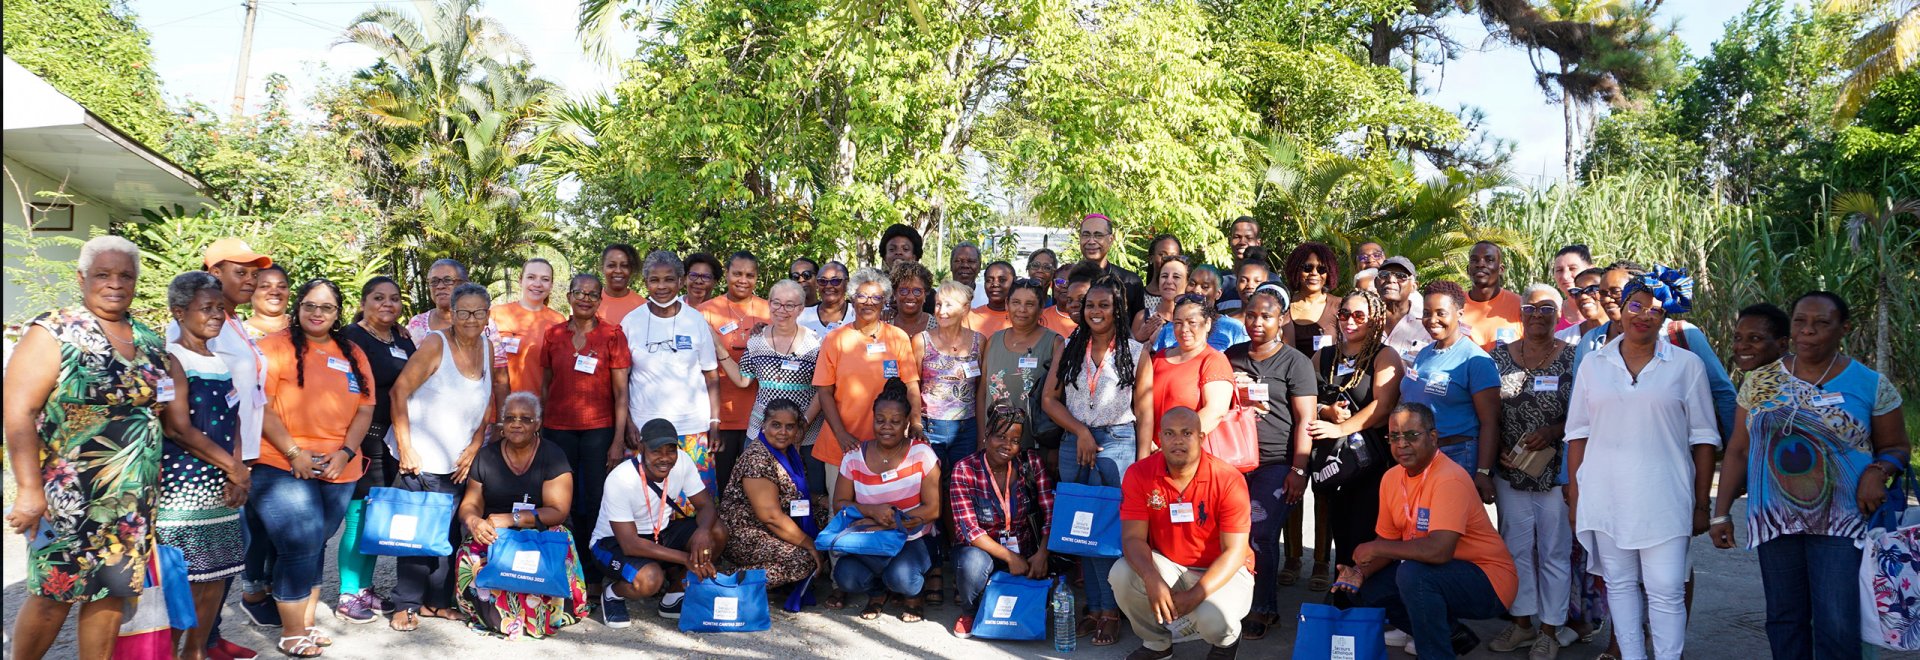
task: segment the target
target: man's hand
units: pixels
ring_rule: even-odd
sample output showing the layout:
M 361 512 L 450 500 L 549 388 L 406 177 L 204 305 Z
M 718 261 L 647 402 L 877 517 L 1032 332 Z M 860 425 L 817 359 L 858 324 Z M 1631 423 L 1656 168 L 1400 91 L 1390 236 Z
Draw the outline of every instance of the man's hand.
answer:
M 1030 568 L 1028 562 L 1023 558 L 1016 554 L 1013 555 L 1008 563 L 1008 573 L 1014 575 L 1024 575 L 1028 574 Z
M 687 551 L 689 558 L 688 568 L 700 579 L 710 579 L 715 575 L 713 551 L 714 544 L 712 534 L 702 533 L 696 533 L 691 537 Z
M 1336 580 L 1331 589 L 1336 592 L 1343 591 L 1353 593 L 1357 593 L 1364 582 L 1365 576 L 1357 567 L 1341 565 L 1337 569 Z
M 1356 564 L 1368 564 L 1372 562 L 1377 558 L 1376 551 L 1376 545 L 1370 541 L 1359 545 L 1354 548 L 1353 559 Z
M 1176 613 L 1176 618 L 1188 615 L 1204 603 L 1206 596 L 1196 583 L 1195 587 L 1172 593 L 1172 599 Z
M 1160 581 L 1157 575 L 1152 576 L 1142 576 L 1146 589 L 1148 599 L 1157 623 L 1166 624 L 1181 616 L 1169 587 Z
M 1490 504 L 1494 503 L 1496 497 L 1496 493 L 1491 476 L 1476 473 L 1474 477 L 1474 482 L 1482 500 L 1483 504 Z
M 1048 551 L 1044 547 L 1027 560 L 1028 569 L 1025 573 L 1026 577 L 1033 579 L 1041 579 L 1046 578 L 1049 561 Z M 1012 572 L 1018 576 L 1021 572 Z

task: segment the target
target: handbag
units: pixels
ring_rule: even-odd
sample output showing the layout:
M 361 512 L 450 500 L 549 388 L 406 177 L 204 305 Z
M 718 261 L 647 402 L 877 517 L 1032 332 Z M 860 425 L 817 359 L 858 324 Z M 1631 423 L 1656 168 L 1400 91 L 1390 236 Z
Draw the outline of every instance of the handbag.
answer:
M 174 636 L 168 600 L 164 595 L 166 579 L 160 563 L 158 543 L 156 549 L 148 558 L 142 595 L 127 600 L 125 606 L 127 611 L 117 633 L 112 653 L 113 660 L 171 660 L 174 656 Z
M 862 555 L 891 557 L 899 554 L 906 542 L 906 532 L 896 529 L 880 529 L 860 524 L 866 518 L 856 507 L 848 506 L 837 512 L 816 537 L 816 549 L 823 551 Z
M 1045 637 L 1047 630 L 1047 604 L 1051 585 L 1049 581 L 1017 576 L 1004 572 L 994 572 L 981 596 L 972 635 L 979 638 L 1009 640 L 1039 640 Z
M 1083 483 L 1063 482 L 1056 487 L 1054 512 L 1047 540 L 1048 551 L 1055 553 L 1088 557 L 1116 558 L 1122 554 L 1119 514 L 1122 492 L 1120 488 L 1088 485 Z M 1089 474 L 1092 470 L 1081 470 L 1082 477 Z
M 374 487 L 367 494 L 358 550 L 363 554 L 402 557 L 440 557 L 452 555 L 453 550 L 450 533 L 456 503 L 453 494 L 384 487 Z M 421 478 L 416 475 L 402 475 L 401 480 L 412 479 L 418 484 Z
M 1207 438 L 1204 445 L 1205 452 L 1225 462 L 1243 473 L 1250 472 L 1260 466 L 1258 424 L 1261 414 L 1255 407 L 1234 405 Z
M 1920 650 L 1920 507 L 1908 506 L 1907 495 L 1920 491 L 1920 482 L 1910 473 L 1888 493 L 1887 500 L 1869 520 L 1859 577 L 1862 637 L 1864 641 L 1883 648 L 1904 651 Z
M 755 632 L 769 630 L 771 623 L 765 572 L 759 568 L 728 574 L 717 574 L 712 578 L 695 580 L 691 574 L 687 576 L 679 627 L 682 632 Z
M 1064 431 L 1044 410 L 1043 406 L 1045 385 L 1051 365 L 1049 360 L 1042 360 L 1036 368 L 1027 371 L 1028 383 L 1025 403 L 1031 428 L 1028 433 L 1036 446 L 1051 450 L 1057 450 L 1064 437 Z M 1040 343 L 1048 345 L 1047 351 L 1040 351 L 1041 345 L 1036 343 L 1035 352 L 1052 355 L 1054 339 L 1043 334 Z
M 1375 445 L 1363 434 L 1357 433 L 1338 440 L 1314 442 L 1310 455 L 1309 468 L 1316 492 L 1340 487 L 1353 481 L 1383 460 L 1386 455 L 1384 448 Z M 1326 403 L 1343 399 L 1354 413 L 1361 409 L 1350 393 L 1350 387 L 1356 383 L 1357 371 L 1349 373 L 1341 386 L 1334 387 L 1331 380 L 1341 375 L 1334 363 L 1334 351 L 1321 351 L 1320 368 L 1327 375 L 1321 387 L 1321 402 Z
M 156 558 L 160 582 L 157 586 L 166 602 L 168 617 L 171 629 L 190 630 L 198 625 L 197 610 L 189 577 L 189 566 L 182 550 L 174 546 L 155 544 Z
M 1328 604 L 1302 603 L 1292 657 L 1296 660 L 1321 660 L 1331 658 L 1354 660 L 1384 660 L 1388 657 L 1383 637 L 1386 621 L 1385 610 L 1380 608 L 1349 607 L 1344 608 Z
M 546 531 L 526 529 L 497 529 L 498 536 L 488 548 L 486 565 L 475 575 L 474 585 L 479 588 L 560 598 L 571 595 L 566 561 L 572 542 L 570 534 L 564 531 Z

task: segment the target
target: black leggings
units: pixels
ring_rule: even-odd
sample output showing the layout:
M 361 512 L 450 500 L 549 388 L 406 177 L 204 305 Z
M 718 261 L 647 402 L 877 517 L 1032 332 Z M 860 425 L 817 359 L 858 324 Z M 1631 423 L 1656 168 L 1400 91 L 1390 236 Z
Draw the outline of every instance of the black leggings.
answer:
M 566 456 L 573 473 L 573 496 L 570 515 L 570 531 L 574 538 L 578 556 L 583 558 L 584 577 L 591 583 L 601 583 L 602 570 L 597 562 L 585 561 L 592 553 L 588 543 L 597 523 L 607 471 L 606 459 L 611 449 L 614 429 L 608 428 L 574 430 L 542 429 L 542 438 L 558 446 Z
M 1333 541 L 1335 564 L 1353 566 L 1353 551 L 1358 545 L 1375 539 L 1379 502 L 1379 487 L 1387 468 L 1392 466 L 1388 464 L 1358 476 L 1351 482 L 1332 489 L 1315 488 L 1315 495 L 1326 500 L 1330 508 L 1328 520 Z

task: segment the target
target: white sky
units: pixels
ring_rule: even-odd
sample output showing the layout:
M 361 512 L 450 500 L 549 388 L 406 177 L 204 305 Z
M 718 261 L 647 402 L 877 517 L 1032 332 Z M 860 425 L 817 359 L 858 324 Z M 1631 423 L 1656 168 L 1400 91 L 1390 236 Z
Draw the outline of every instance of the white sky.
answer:
M 1490 132 L 1517 145 L 1511 173 L 1519 184 L 1541 184 L 1561 178 L 1563 147 L 1561 109 L 1546 102 L 1523 52 L 1504 44 L 1486 42 L 1486 30 L 1476 15 L 1450 17 L 1446 22 L 1453 35 L 1470 50 L 1441 71 L 1424 71 L 1431 103 L 1452 111 L 1467 103 L 1483 109 Z M 201 101 L 225 114 L 230 102 L 244 17 L 240 0 L 131 0 L 130 4 L 152 36 L 157 69 L 168 97 Z M 259 84 L 267 74 L 278 72 L 288 76 L 296 101 L 311 93 L 319 74 L 342 75 L 373 62 L 373 53 L 356 45 L 334 45 L 346 26 L 362 11 L 380 4 L 393 4 L 411 13 L 411 3 L 358 0 L 261 0 L 247 89 L 250 107 L 262 100 Z M 538 75 L 558 81 L 572 97 L 610 88 L 618 72 L 590 60 L 579 47 L 574 31 L 578 4 L 565 0 L 488 0 L 484 12 L 499 18 L 528 49 Z M 1746 0 L 1666 0 L 1660 11 L 1695 55 L 1703 54 L 1723 30 L 1724 23 L 1748 6 Z M 629 35 L 616 52 L 630 53 L 635 40 Z

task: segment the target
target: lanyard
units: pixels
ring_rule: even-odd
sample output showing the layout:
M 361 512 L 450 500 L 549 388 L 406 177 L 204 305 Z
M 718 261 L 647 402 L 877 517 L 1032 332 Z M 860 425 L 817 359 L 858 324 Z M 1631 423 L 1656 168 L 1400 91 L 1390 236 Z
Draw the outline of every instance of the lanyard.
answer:
M 787 474 L 802 498 L 808 497 L 808 487 L 805 473 L 797 450 L 790 446 L 785 451 L 774 448 L 766 439 L 764 433 L 759 437 L 760 441 Z M 812 515 L 799 516 L 801 529 L 809 535 L 817 534 L 817 529 Z
M 666 523 L 662 521 L 668 517 L 669 503 L 665 497 L 663 490 L 652 482 L 642 467 L 638 455 L 630 459 L 637 472 L 645 484 L 659 502 L 658 512 L 654 520 L 653 538 L 657 545 L 659 541 L 659 536 Z M 646 496 L 643 491 L 643 503 Z
M 1093 348 L 1089 346 L 1087 357 L 1088 382 L 1087 387 L 1088 399 L 1096 406 L 1098 401 L 1097 394 L 1100 372 L 1106 363 L 1105 359 L 1094 359 Z M 1107 356 L 1111 357 L 1113 352 L 1117 348 L 1109 348 Z
M 1013 511 L 1010 500 L 1012 480 L 1013 466 L 1010 461 L 1006 471 L 1006 477 L 1000 483 L 996 483 L 989 465 L 987 470 L 989 484 L 1000 503 L 1003 514 L 1003 530 L 1006 536 L 1011 536 L 1013 532 L 1011 525 L 1013 517 Z M 1004 489 L 1000 486 L 1004 484 Z
M 265 356 L 262 351 L 258 348 L 257 343 L 250 338 L 244 326 L 240 324 L 236 318 L 230 315 L 227 319 L 227 323 L 241 340 L 245 341 L 254 355 L 256 372 L 263 373 Z

